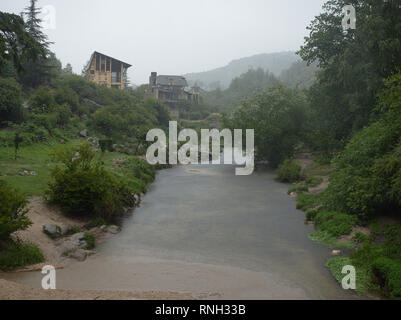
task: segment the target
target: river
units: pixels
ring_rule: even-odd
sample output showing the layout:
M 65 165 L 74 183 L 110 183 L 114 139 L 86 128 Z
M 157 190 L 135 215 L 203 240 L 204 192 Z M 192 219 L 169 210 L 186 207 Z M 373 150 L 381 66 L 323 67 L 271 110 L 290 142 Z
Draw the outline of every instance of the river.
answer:
M 141 207 L 136 209 L 132 215 L 124 220 L 121 233 L 109 239 L 97 248 L 98 253 L 81 263 L 75 263 L 62 270 L 57 270 L 57 287 L 61 289 L 96 290 L 162 291 L 187 292 L 199 297 L 230 299 L 354 299 L 357 295 L 342 289 L 330 274 L 324 264 L 331 253 L 330 249 L 309 239 L 308 235 L 314 228 L 304 223 L 304 213 L 295 209 L 295 201 L 286 194 L 288 186 L 275 181 L 273 171 L 259 170 L 250 176 L 235 176 L 234 166 L 218 165 L 189 165 L 176 167 L 158 172 L 155 183 L 149 186 L 149 191 L 143 198 Z M 35 287 L 40 287 L 41 273 L 11 274 L 6 278 Z

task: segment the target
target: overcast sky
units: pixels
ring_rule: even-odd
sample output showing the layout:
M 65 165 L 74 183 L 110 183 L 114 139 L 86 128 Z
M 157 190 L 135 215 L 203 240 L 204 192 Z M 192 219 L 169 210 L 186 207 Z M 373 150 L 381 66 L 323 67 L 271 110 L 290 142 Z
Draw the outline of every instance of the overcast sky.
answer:
M 56 43 L 51 47 L 64 66 L 67 62 L 71 63 L 75 72 L 80 73 L 83 66 L 95 50 L 132 64 L 129 74 L 132 83 L 136 84 L 147 83 L 150 71 L 156 71 L 160 74 L 181 74 L 204 71 L 223 66 L 232 60 L 257 54 L 291 50 L 297 50 L 303 42 L 303 38 L 307 33 L 306 26 L 320 11 L 325 0 L 138 0 L 38 0 L 39 7 L 53 6 L 55 10 L 55 29 L 45 30 L 51 41 Z M 30 0 L 0 0 L 0 10 L 19 14 Z

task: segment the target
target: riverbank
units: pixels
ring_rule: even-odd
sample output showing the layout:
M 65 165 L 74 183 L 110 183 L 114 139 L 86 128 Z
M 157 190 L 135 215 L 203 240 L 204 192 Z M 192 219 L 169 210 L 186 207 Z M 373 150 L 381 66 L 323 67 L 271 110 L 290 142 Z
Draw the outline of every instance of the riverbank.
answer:
M 307 224 L 314 226 L 315 231 L 308 235 L 311 240 L 324 244 L 331 250 L 332 257 L 327 259 L 326 266 L 330 271 L 333 277 L 341 284 L 344 275 L 341 270 L 347 265 L 355 266 L 356 272 L 356 291 L 361 297 L 378 298 L 383 298 L 395 297 L 387 285 L 386 274 L 380 272 L 380 267 L 389 270 L 387 266 L 392 265 L 391 273 L 397 274 L 397 260 L 387 259 L 383 260 L 383 265 L 375 265 L 373 261 L 386 253 L 396 251 L 399 246 L 400 226 L 400 220 L 389 216 L 377 216 L 376 218 L 362 221 L 358 217 L 342 213 L 326 210 L 323 205 L 325 195 L 328 191 L 330 176 L 333 170 L 332 166 L 318 164 L 309 153 L 307 157 L 308 159 L 305 163 L 305 154 L 300 154 L 295 159 L 302 169 L 301 175 L 303 179 L 290 187 L 288 193 L 297 200 L 297 208 L 305 211 L 305 220 Z M 318 185 L 310 186 L 307 181 L 313 179 L 321 179 Z M 392 281 L 393 288 L 397 287 L 400 279 L 397 275 Z

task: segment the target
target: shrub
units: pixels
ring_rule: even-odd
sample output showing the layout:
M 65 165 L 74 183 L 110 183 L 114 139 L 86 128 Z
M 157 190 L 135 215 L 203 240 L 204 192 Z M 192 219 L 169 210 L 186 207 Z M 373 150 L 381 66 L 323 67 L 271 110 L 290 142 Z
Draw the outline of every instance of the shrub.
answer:
M 99 145 L 101 149 L 102 152 L 109 151 L 109 152 L 113 151 L 113 140 L 111 139 L 103 139 L 99 140 Z
M 84 228 L 88 229 L 97 228 L 95 227 L 100 227 L 107 224 L 105 220 L 103 218 L 99 217 L 92 219 L 91 221 L 86 224 L 85 224 Z
M 3 181 L 0 180 L 0 241 L 3 240 L 8 239 L 11 233 L 20 230 L 24 230 L 28 228 L 31 224 L 31 222 L 26 215 L 28 211 L 25 207 L 26 207 L 27 201 L 25 197 L 19 192 L 15 189 L 9 186 Z
M 401 146 L 400 142 L 401 134 L 401 110 L 399 106 L 399 92 L 401 92 L 401 81 L 396 81 L 385 82 L 387 86 L 379 95 L 379 107 L 386 112 L 378 117 L 376 121 L 356 134 L 350 141 L 344 150 L 334 161 L 335 170 L 330 179 L 330 184 L 323 200 L 325 206 L 332 210 L 336 210 L 365 217 L 401 211 Z
M 95 160 L 95 154 L 92 150 L 89 144 L 85 143 L 77 148 L 65 149 L 61 150 L 55 154 L 56 159 L 62 163 L 63 167 L 58 166 L 52 170 L 51 175 L 53 179 L 49 184 L 49 188 L 46 192 L 46 198 L 50 202 L 60 206 L 63 212 L 81 216 L 94 215 L 99 216 L 108 221 L 114 216 L 123 214 L 126 208 L 133 207 L 135 204 L 134 192 L 122 179 L 104 168 L 103 164 Z
M 310 209 L 317 205 L 318 200 L 318 196 L 309 194 L 299 193 L 297 196 L 297 206 L 296 204 L 297 209 L 304 210 Z
M 296 161 L 289 159 L 287 159 L 281 164 L 277 170 L 277 180 L 281 182 L 286 182 L 290 183 L 299 181 L 301 178 L 301 167 Z
M 347 235 L 351 233 L 352 229 L 357 223 L 357 217 L 341 213 L 333 212 L 320 212 L 316 215 L 314 220 L 318 229 L 326 232 L 334 237 L 338 237 L 342 235 Z
M 85 248 L 87 250 L 92 250 L 95 246 L 95 238 L 92 234 L 85 232 L 84 234 L 84 238 L 87 244 Z
M 18 241 L 14 241 L 10 240 L 4 241 L 0 241 L 0 268 L 4 270 L 10 270 L 14 269 L 18 267 L 23 267 L 29 265 L 40 263 L 44 261 L 44 257 L 40 250 L 36 245 L 30 244 L 24 244 Z
M 17 121 L 22 120 L 23 116 L 22 101 L 22 94 L 21 87 L 14 79 L 10 78 L 5 79 L 0 77 L 0 121 Z
M 49 87 L 39 87 L 32 96 L 29 102 L 30 108 L 34 113 L 49 113 L 53 111 L 56 105 L 56 101 L 55 100 L 51 90 Z
M 307 221 L 314 221 L 315 218 L 318 213 L 318 211 L 316 210 L 308 210 L 306 213 L 306 217 Z
M 373 267 L 373 272 L 380 282 L 381 286 L 386 288 L 390 291 L 390 295 L 395 298 L 397 297 L 401 297 L 401 261 L 392 260 L 384 257 L 380 257 L 374 262 Z

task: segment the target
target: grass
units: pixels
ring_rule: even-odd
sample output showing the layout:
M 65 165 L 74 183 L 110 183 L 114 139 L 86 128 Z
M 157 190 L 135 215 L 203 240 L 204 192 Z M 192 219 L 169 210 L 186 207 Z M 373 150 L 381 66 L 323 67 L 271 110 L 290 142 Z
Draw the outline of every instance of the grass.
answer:
M 307 210 L 313 208 L 317 203 L 317 195 L 313 195 L 301 193 L 300 192 L 297 196 L 297 209 L 303 210 Z
M 0 246 L 0 269 L 7 271 L 17 268 L 40 263 L 44 261 L 44 257 L 41 251 L 36 245 L 28 243 L 24 243 L 17 241 L 8 240 L 1 243 Z
M 371 272 L 367 268 L 359 267 L 355 267 L 356 273 L 356 291 L 360 294 L 365 294 L 369 291 L 376 288 L 371 281 Z M 336 257 L 328 260 L 326 264 L 332 274 L 337 281 L 341 284 L 343 279 L 346 275 L 342 273 L 343 267 L 347 265 L 355 266 L 352 259 L 348 257 Z
M 0 146 L 0 178 L 5 181 L 11 186 L 20 190 L 27 196 L 33 196 L 42 195 L 47 188 L 47 184 L 51 179 L 50 175 L 51 171 L 58 163 L 52 159 L 51 154 L 59 148 L 66 147 L 77 146 L 85 141 L 84 139 L 74 139 L 62 144 L 55 140 L 49 143 L 39 143 L 20 147 L 18 154 L 17 160 L 14 159 L 14 147 L 8 147 Z M 102 157 L 106 167 L 115 171 L 117 170 L 113 164 L 113 159 L 127 157 L 127 155 L 115 152 L 105 152 Z M 35 171 L 36 175 L 20 175 L 25 170 L 29 172 Z
M 323 244 L 331 248 L 342 248 L 351 249 L 355 248 L 355 243 L 352 241 L 339 242 L 336 237 L 333 236 L 326 231 L 319 230 L 309 234 L 308 237 L 313 241 L 315 241 Z

